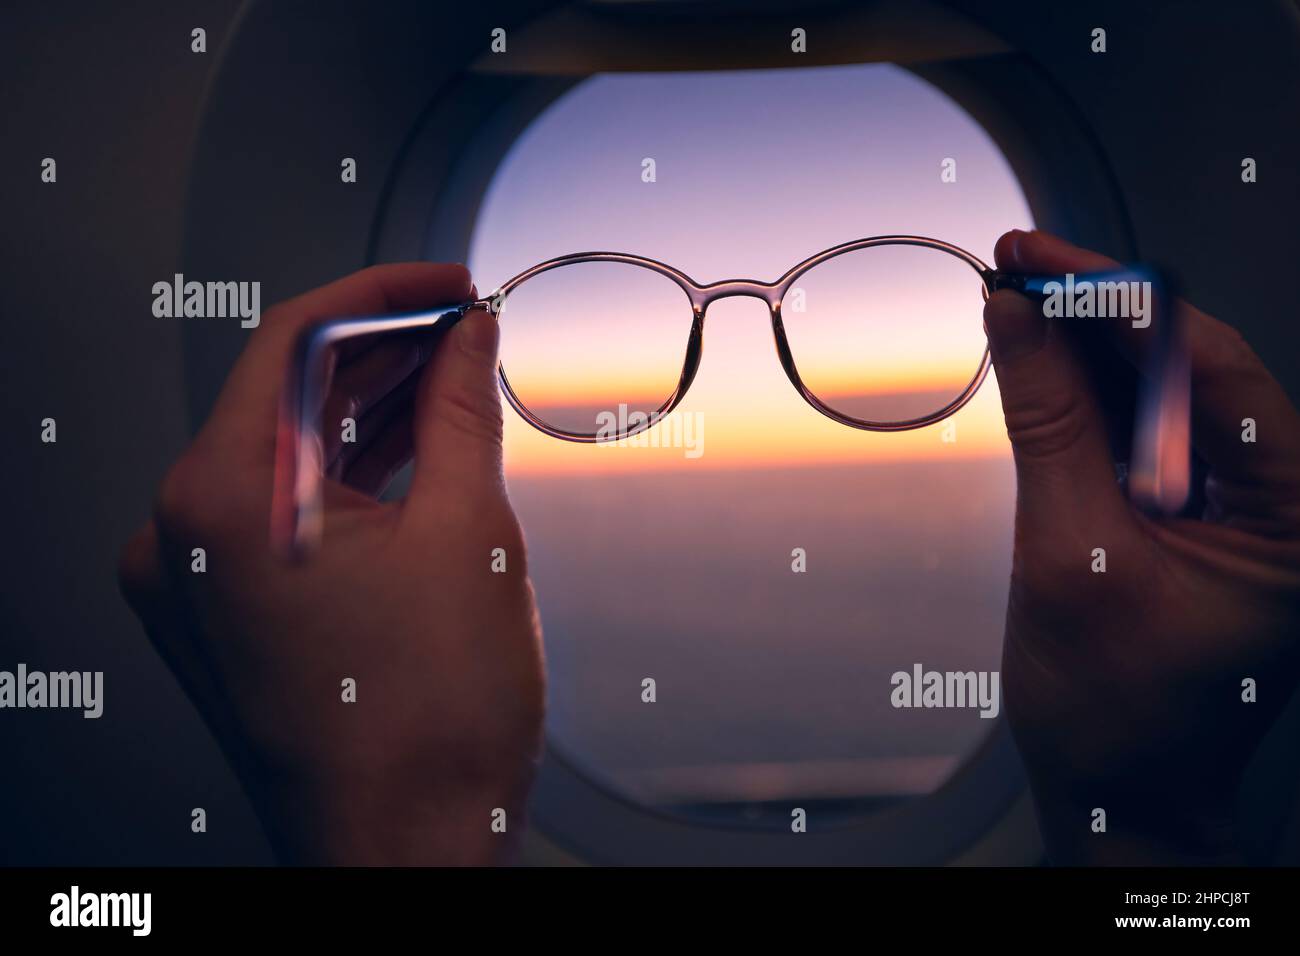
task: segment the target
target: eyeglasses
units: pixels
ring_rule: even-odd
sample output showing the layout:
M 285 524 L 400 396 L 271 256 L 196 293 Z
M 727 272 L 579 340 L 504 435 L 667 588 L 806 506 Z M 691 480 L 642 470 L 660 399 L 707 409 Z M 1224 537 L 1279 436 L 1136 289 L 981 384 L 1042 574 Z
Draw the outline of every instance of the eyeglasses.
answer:
M 1148 509 L 1172 514 L 1186 503 L 1190 481 L 1188 363 L 1162 274 L 1143 266 L 1070 277 L 1016 275 L 993 270 L 974 255 L 947 242 L 916 236 L 881 236 L 841 244 L 802 261 L 773 282 L 731 279 L 702 285 L 679 270 L 650 258 L 606 252 L 579 253 L 548 260 L 512 278 L 486 298 L 403 315 L 327 320 L 305 331 L 298 344 L 282 404 L 272 521 L 273 544 L 286 556 L 306 553 L 320 540 L 324 445 L 319 418 L 328 389 L 331 350 L 351 338 L 423 330 L 440 335 L 471 310 L 488 309 L 502 325 L 500 384 L 508 403 L 532 426 L 557 439 L 585 443 L 623 440 L 652 427 L 680 404 L 699 370 L 707 308 L 720 298 L 757 297 L 767 304 L 779 362 L 793 387 L 810 406 L 841 424 L 868 431 L 893 432 L 926 427 L 950 417 L 972 399 L 989 372 L 990 354 L 982 323 L 982 306 L 992 292 L 1008 287 L 1043 302 L 1089 284 L 1111 292 L 1142 286 L 1153 335 L 1146 352 L 1144 381 L 1137 408 L 1127 487 L 1133 500 Z

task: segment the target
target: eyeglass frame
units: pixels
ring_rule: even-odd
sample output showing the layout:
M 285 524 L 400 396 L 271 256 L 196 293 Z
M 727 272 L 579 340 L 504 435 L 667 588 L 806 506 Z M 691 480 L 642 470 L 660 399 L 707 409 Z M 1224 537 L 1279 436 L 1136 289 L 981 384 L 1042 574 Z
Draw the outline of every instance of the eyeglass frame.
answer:
M 974 255 L 950 243 L 924 237 L 899 235 L 872 237 L 840 244 L 802 261 L 773 282 L 733 279 L 701 284 L 679 270 L 655 259 L 622 253 L 600 252 L 576 253 L 548 260 L 510 279 L 489 297 L 494 314 L 499 314 L 510 292 L 529 279 L 556 268 L 588 262 L 610 262 L 645 268 L 665 276 L 679 286 L 687 296 L 694 315 L 682 369 L 675 390 L 645 421 L 629 422 L 629 428 L 616 434 L 582 433 L 556 427 L 532 413 L 511 387 L 503 362 L 498 366 L 502 390 L 512 408 L 532 426 L 552 437 L 578 443 L 611 442 L 639 434 L 670 413 L 680 404 L 696 375 L 702 353 L 703 323 L 709 304 L 727 297 L 750 297 L 762 300 L 768 305 L 778 357 L 789 380 L 809 406 L 843 425 L 873 432 L 894 432 L 926 427 L 949 417 L 972 399 L 987 376 L 992 361 L 987 344 L 973 376 L 955 399 L 928 415 L 897 421 L 876 421 L 843 414 L 820 400 L 799 375 L 781 317 L 781 303 L 797 279 L 817 266 L 846 253 L 884 245 L 907 245 L 934 249 L 960 259 L 972 267 L 984 283 L 983 294 L 985 301 L 993 290 L 989 282 L 998 274 Z
M 532 277 L 565 266 L 588 262 L 613 262 L 650 269 L 675 282 L 687 295 L 693 315 L 683 367 L 675 390 L 657 410 L 616 435 L 577 433 L 554 427 L 532 413 L 514 392 L 501 362 L 497 372 L 507 402 L 529 424 L 551 437 L 578 443 L 604 443 L 630 437 L 648 429 L 680 405 L 698 370 L 702 350 L 704 317 L 711 302 L 730 297 L 755 297 L 767 302 L 779 359 L 787 376 L 803 399 L 820 413 L 846 426 L 873 432 L 898 432 L 931 426 L 955 414 L 975 396 L 991 368 L 991 353 L 987 342 L 975 373 L 958 396 L 932 414 L 895 422 L 872 421 L 843 414 L 822 402 L 800 378 L 781 320 L 781 304 L 796 279 L 822 263 L 847 253 L 878 246 L 903 245 L 934 249 L 966 262 L 980 276 L 984 301 L 995 291 L 1008 288 L 1041 300 L 1046 297 L 1045 287 L 1063 277 L 1009 273 L 993 269 L 973 254 L 950 243 L 922 236 L 893 235 L 864 238 L 840 244 L 801 261 L 772 283 L 734 279 L 701 284 L 674 267 L 647 257 L 611 252 L 576 253 L 547 260 L 511 278 L 487 297 L 422 311 L 385 316 L 326 319 L 303 330 L 296 345 L 281 403 L 271 515 L 272 546 L 290 560 L 307 555 L 319 542 L 323 524 L 324 445 L 318 419 L 329 386 L 327 350 L 343 341 L 364 336 L 421 330 L 442 335 L 469 312 L 482 309 L 498 317 L 510 292 Z M 1174 310 L 1162 307 L 1156 345 L 1147 357 L 1147 384 L 1139 398 L 1133 442 L 1135 467 L 1130 470 L 1129 494 L 1144 509 L 1174 514 L 1186 503 L 1190 479 L 1190 455 L 1186 450 L 1190 426 L 1189 373 L 1185 348 Z M 1170 284 L 1165 274 L 1145 265 L 1078 275 L 1076 281 L 1146 281 L 1162 291 L 1156 302 L 1165 303 Z

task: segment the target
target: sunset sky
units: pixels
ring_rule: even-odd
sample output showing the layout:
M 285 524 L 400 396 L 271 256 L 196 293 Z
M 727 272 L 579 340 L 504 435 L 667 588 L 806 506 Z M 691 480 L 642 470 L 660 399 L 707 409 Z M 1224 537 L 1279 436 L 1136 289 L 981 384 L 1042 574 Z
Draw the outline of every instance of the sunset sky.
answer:
M 991 262 L 993 242 L 1003 230 L 1032 225 L 1022 193 L 1003 157 L 978 125 L 937 91 L 900 69 L 883 65 L 794 71 L 606 76 L 587 81 L 553 106 L 518 140 L 491 185 L 474 236 L 469 262 L 481 290 L 491 288 L 538 262 L 575 251 L 618 251 L 663 260 L 703 283 L 729 278 L 775 279 L 800 260 L 842 241 L 893 233 L 926 235 L 952 242 Z M 942 442 L 939 428 L 878 436 L 842 427 L 807 406 L 788 383 L 777 361 L 766 306 L 754 298 L 715 302 L 707 315 L 702 367 L 680 413 L 704 415 L 707 453 L 686 463 L 669 449 L 621 449 L 556 442 L 508 416 L 507 457 L 513 473 L 668 468 L 731 468 L 811 462 L 927 459 L 1005 454 L 993 379 L 957 418 L 957 442 Z M 616 409 L 618 401 L 655 407 L 675 386 L 690 324 L 689 304 L 668 280 L 644 270 L 599 264 L 545 274 L 521 288 L 513 325 L 509 299 L 503 319 L 503 360 L 517 392 L 534 410 L 577 403 Z M 820 395 L 959 390 L 976 370 L 981 343 L 979 280 L 962 262 L 929 250 L 869 251 L 879 264 L 864 277 L 874 293 L 859 323 L 827 323 L 821 341 L 797 315 L 786 315 L 791 345 L 809 383 Z M 810 276 L 809 318 L 823 288 L 842 297 L 860 281 L 824 266 Z M 940 162 L 948 156 L 957 160 L 957 183 L 940 182 Z M 656 160 L 656 182 L 641 182 L 642 159 Z

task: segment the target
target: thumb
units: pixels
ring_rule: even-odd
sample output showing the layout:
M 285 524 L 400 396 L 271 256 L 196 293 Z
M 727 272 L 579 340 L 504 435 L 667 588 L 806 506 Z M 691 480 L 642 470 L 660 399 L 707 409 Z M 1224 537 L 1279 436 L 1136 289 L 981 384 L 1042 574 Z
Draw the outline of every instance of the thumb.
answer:
M 1046 318 L 1037 304 L 1013 291 L 1001 290 L 990 296 L 983 313 L 1008 434 L 1016 463 L 1018 524 L 1023 528 L 1057 530 L 1072 522 L 1081 531 L 1125 502 L 1117 486 L 1102 412 L 1081 364 L 1063 335 L 1059 323 Z
M 463 494 L 477 490 L 499 490 L 505 486 L 502 474 L 502 410 L 497 373 L 498 326 L 495 318 L 484 310 L 474 310 L 449 331 L 424 373 L 417 396 L 414 428 L 415 466 L 408 503 L 418 506 L 424 501 L 441 501 L 448 492 Z

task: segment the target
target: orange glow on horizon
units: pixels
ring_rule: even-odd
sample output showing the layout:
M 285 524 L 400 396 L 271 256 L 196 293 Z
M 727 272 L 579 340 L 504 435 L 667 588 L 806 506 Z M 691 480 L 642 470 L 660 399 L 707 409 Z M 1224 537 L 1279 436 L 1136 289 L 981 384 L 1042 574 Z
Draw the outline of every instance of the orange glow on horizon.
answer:
M 631 408 L 657 408 L 672 394 L 680 378 L 680 368 L 665 382 L 663 376 L 632 375 L 618 376 L 611 373 L 575 376 L 571 369 L 557 368 L 551 374 L 515 378 L 508 367 L 504 370 L 516 395 L 536 414 L 545 420 L 545 409 L 581 406 L 616 409 L 620 402 Z M 958 361 L 880 370 L 864 382 L 860 371 L 846 367 L 831 369 L 798 366 L 806 383 L 815 384 L 813 391 L 830 405 L 833 399 L 927 392 L 946 392 L 955 397 L 964 389 L 978 369 L 980 358 L 967 355 Z
M 870 432 L 838 424 L 809 406 L 786 385 L 785 394 L 761 403 L 734 402 L 706 411 L 715 404 L 688 400 L 658 425 L 623 443 L 581 444 L 553 438 L 535 429 L 506 407 L 505 449 L 508 474 L 526 475 L 657 472 L 697 469 L 713 470 L 955 460 L 1005 457 L 1009 451 L 995 380 L 990 376 L 969 404 L 948 419 L 933 426 L 901 432 Z

